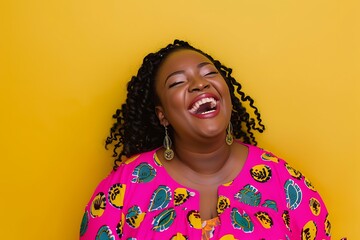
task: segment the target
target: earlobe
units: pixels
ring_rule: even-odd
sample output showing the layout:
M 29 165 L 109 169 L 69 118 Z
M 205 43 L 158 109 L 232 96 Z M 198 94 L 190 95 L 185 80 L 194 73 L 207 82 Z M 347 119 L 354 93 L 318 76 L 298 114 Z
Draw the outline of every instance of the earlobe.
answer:
M 163 108 L 160 106 L 156 106 L 155 108 L 155 112 L 159 120 L 161 125 L 166 126 L 170 125 L 169 124 L 168 120 L 166 118 Z

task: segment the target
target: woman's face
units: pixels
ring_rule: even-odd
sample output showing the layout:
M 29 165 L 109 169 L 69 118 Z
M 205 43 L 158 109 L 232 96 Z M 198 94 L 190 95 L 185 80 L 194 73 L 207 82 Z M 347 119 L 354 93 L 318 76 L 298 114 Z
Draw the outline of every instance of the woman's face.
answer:
M 186 49 L 182 49 L 173 52 L 168 55 L 160 67 L 155 77 L 155 91 L 161 103 L 156 107 L 157 115 L 162 125 L 170 125 L 173 127 L 175 136 L 186 139 L 217 137 L 224 134 L 230 120 L 232 108 L 231 99 L 228 87 L 224 79 L 218 70 L 207 57 L 195 51 Z

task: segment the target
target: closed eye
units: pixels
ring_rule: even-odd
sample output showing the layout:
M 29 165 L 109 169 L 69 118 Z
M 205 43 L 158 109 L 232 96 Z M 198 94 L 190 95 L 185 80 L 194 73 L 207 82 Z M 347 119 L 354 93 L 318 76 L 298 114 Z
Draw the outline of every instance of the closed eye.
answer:
M 210 76 L 215 75 L 219 73 L 218 71 L 211 71 L 213 72 L 206 73 L 205 76 Z
M 169 88 L 171 88 L 179 84 L 183 83 L 183 81 L 177 81 L 179 82 L 175 82 L 169 85 Z

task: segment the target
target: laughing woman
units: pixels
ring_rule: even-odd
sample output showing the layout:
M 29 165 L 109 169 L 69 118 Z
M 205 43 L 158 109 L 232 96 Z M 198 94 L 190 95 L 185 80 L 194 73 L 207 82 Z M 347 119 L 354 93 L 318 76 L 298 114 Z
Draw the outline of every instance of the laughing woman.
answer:
M 127 87 L 128 92 L 126 102 L 114 115 L 116 121 L 106 142 L 106 146 L 114 150 L 115 164 L 113 171 L 97 187 L 86 208 L 81 225 L 80 236 L 81 240 L 90 239 L 227 239 L 330 239 L 330 224 L 326 208 L 321 198 L 308 179 L 284 161 L 271 153 L 257 147 L 254 132 L 262 132 L 264 129 L 258 109 L 253 105 L 253 100 L 241 90 L 241 86 L 231 75 L 231 70 L 207 54 L 183 41 L 177 40 L 155 53 L 151 53 L 145 57 L 137 75 L 132 78 Z M 244 104 L 249 105 L 250 112 L 245 108 Z

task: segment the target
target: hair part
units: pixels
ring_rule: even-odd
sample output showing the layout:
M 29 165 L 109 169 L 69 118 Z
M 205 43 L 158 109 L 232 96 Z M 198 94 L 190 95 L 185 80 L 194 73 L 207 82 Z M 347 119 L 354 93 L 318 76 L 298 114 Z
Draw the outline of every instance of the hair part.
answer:
M 110 135 L 106 138 L 105 147 L 107 150 L 109 145 L 113 146 L 114 170 L 122 163 L 124 159 L 140 153 L 152 150 L 162 145 L 164 134 L 164 128 L 160 123 L 155 112 L 155 107 L 159 100 L 155 91 L 155 78 L 157 71 L 164 60 L 171 53 L 177 50 L 188 49 L 201 53 L 211 61 L 220 72 L 224 78 L 229 88 L 233 107 L 231 117 L 231 122 L 233 126 L 233 134 L 235 138 L 240 140 L 245 143 L 249 144 L 258 145 L 254 135 L 255 131 L 262 133 L 265 129 L 258 109 L 254 104 L 254 100 L 242 91 L 242 85 L 235 80 L 231 75 L 232 69 L 226 67 L 209 55 L 185 42 L 186 41 L 177 40 L 161 49 L 157 52 L 148 54 L 143 60 L 142 64 L 138 71 L 137 75 L 132 77 L 127 86 L 127 97 L 125 102 L 116 112 L 112 117 L 116 120 L 110 131 Z M 255 118 L 252 117 L 244 105 L 246 103 L 249 105 Z

